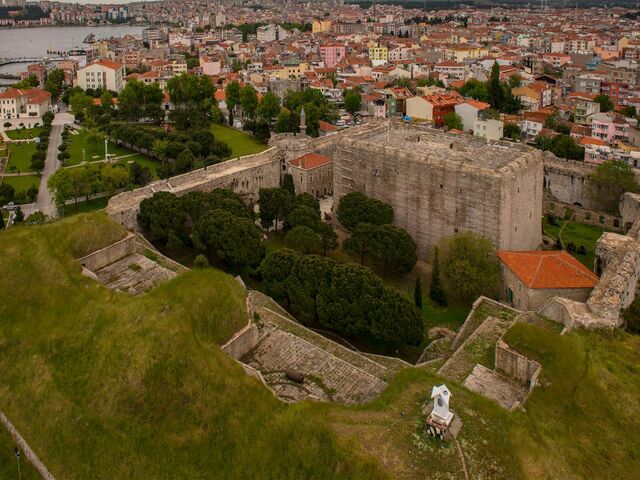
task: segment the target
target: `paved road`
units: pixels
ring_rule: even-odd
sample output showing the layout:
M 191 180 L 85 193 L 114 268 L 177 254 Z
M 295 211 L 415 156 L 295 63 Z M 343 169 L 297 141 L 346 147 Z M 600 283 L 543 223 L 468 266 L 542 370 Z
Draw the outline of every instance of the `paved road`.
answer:
M 62 140 L 61 135 L 65 125 L 74 123 L 72 114 L 62 112 L 55 115 L 52 126 L 44 169 L 43 168 L 39 190 L 33 211 L 39 211 L 52 218 L 56 218 L 58 214 L 55 204 L 53 193 L 47 188 L 47 182 L 50 176 L 57 171 L 61 164 L 57 157 L 59 152 L 58 148 Z

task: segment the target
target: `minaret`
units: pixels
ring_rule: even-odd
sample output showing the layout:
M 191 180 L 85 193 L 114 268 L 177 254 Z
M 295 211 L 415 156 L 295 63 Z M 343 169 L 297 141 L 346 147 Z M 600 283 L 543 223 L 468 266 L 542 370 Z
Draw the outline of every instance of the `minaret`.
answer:
M 306 135 L 306 127 L 307 129 L 306 122 L 306 115 L 304 110 L 304 106 L 303 106 L 300 113 L 300 123 L 299 127 L 301 135 Z

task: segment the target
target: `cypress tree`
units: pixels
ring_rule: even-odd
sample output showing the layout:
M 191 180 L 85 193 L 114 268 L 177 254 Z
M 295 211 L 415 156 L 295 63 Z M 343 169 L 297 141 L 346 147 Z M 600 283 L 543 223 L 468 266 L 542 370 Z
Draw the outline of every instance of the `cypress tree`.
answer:
M 293 195 L 295 195 L 295 189 L 292 175 L 288 173 L 283 175 L 282 182 L 282 188 L 287 191 L 291 193 Z
M 432 273 L 432 281 L 430 289 L 430 299 L 440 306 L 443 307 L 447 306 L 447 300 L 441 283 L 439 269 L 439 264 L 438 249 L 436 246 L 435 250 L 434 261 Z
M 422 289 L 420 276 L 418 275 L 416 278 L 414 290 L 414 299 L 416 307 L 420 310 L 422 310 L 423 303 L 422 294 Z

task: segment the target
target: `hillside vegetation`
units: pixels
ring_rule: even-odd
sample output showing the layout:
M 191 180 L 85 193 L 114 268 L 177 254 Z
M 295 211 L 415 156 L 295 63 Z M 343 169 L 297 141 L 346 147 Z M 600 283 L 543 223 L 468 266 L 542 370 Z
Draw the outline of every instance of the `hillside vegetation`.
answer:
M 143 297 L 131 297 L 108 290 L 80 274 L 80 266 L 73 260 L 121 237 L 125 232 L 102 214 L 78 215 L 50 225 L 14 228 L 0 234 L 0 406 L 57 478 L 279 478 L 380 478 L 384 476 L 372 462 L 361 460 L 348 448 L 343 448 L 310 403 L 287 407 L 255 380 L 245 375 L 241 367 L 216 347 L 246 322 L 245 293 L 232 277 L 212 269 L 188 272 Z
M 74 259 L 121 238 L 126 233 L 102 213 L 80 214 L 49 225 L 12 228 L 0 234 L 0 406 L 57 478 L 110 478 L 331 479 L 421 478 L 464 479 L 458 448 L 452 443 L 442 443 L 424 434 L 421 410 L 434 384 L 446 383 L 452 391 L 452 408 L 465 423 L 458 438 L 471 479 L 638 479 L 640 468 L 640 379 L 640 338 L 622 333 L 574 332 L 561 337 L 556 332 L 533 325 L 516 324 L 505 336 L 510 345 L 542 363 L 541 387 L 536 388 L 521 411 L 509 413 L 492 402 L 426 369 L 409 368 L 400 372 L 380 398 L 370 404 L 353 407 L 313 403 L 283 404 L 217 347 L 246 322 L 245 293 L 233 278 L 212 268 L 187 272 L 140 298 L 113 292 L 80 275 L 80 268 Z M 0 435 L 0 479 L 16 477 L 11 441 Z

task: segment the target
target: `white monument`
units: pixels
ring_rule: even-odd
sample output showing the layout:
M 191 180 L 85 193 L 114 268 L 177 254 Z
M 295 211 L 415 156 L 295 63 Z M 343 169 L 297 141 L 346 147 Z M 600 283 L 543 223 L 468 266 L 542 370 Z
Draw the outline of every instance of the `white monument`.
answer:
M 433 419 L 441 422 L 448 426 L 453 418 L 453 414 L 449 409 L 449 405 L 451 394 L 445 384 L 433 387 L 431 397 L 434 401 L 433 408 L 431 415 Z

